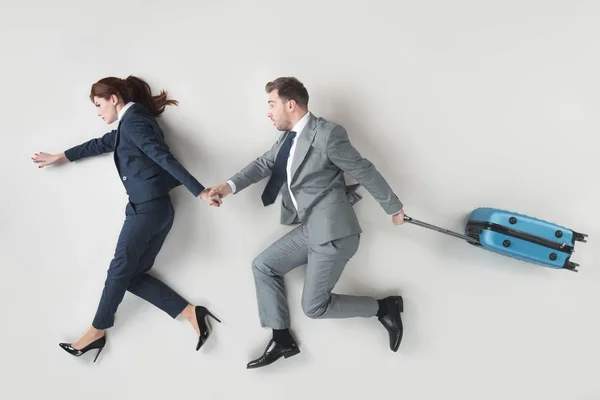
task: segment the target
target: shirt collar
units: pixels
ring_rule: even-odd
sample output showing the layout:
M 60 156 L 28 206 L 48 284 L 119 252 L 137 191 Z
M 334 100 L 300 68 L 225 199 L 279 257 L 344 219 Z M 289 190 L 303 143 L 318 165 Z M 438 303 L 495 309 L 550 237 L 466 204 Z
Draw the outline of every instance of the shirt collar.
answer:
M 291 130 L 295 132 L 296 132 L 296 137 L 299 136 L 302 131 L 308 122 L 311 113 L 308 110 L 304 115 L 294 126 Z
M 123 117 L 123 116 L 128 109 L 136 103 L 132 102 L 127 102 L 129 103 L 125 104 L 119 112 L 118 115 L 118 120 L 120 121 Z

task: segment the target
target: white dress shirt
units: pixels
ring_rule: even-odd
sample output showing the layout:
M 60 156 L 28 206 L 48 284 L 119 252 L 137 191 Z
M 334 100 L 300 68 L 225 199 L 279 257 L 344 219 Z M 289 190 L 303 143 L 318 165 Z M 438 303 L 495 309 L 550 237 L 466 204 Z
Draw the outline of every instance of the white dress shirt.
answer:
M 286 168 L 288 189 L 293 203 L 297 212 L 298 210 L 298 206 L 295 198 L 291 190 L 291 170 L 294 159 L 295 153 L 296 145 L 301 134 L 308 121 L 311 112 L 307 112 L 295 125 L 292 129 L 296 134 L 295 138 L 292 144 L 287 162 L 287 166 Z
M 118 113 L 118 120 L 120 121 L 125 113 L 129 108 L 135 104 L 134 102 L 128 102 L 128 103 L 124 105 Z

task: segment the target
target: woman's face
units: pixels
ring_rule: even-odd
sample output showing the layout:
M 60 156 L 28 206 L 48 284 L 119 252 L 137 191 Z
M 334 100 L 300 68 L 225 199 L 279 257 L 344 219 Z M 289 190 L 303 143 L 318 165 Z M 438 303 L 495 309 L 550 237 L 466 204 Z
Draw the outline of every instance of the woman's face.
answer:
M 106 99 L 99 97 L 94 96 L 94 103 L 97 110 L 97 115 L 103 119 L 107 124 L 111 124 L 116 121 L 118 117 L 118 113 L 117 106 L 119 103 L 119 98 L 115 95 L 111 95 L 110 99 Z

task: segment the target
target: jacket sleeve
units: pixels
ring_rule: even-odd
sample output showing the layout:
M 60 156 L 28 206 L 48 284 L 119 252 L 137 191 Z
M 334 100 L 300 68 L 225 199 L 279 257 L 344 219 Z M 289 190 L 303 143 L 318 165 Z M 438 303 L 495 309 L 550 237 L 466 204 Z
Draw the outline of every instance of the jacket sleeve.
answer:
M 170 174 L 189 190 L 196 198 L 206 188 L 180 164 L 178 160 L 174 157 L 164 139 L 162 132 L 157 124 L 144 117 L 131 118 L 126 128 L 128 136 L 135 145 L 143 151 L 146 155 Z
M 232 188 L 234 193 L 238 193 L 253 184 L 271 175 L 272 169 L 274 165 L 279 145 L 285 133 L 282 133 L 279 138 L 268 151 L 258 157 L 228 180 Z
M 84 158 L 98 155 L 109 152 L 114 150 L 114 144 L 117 130 L 113 130 L 105 134 L 101 137 L 90 140 L 82 144 L 73 147 L 65 151 L 65 155 L 69 161 L 75 161 Z
M 329 134 L 326 145 L 327 153 L 330 160 L 343 171 L 348 173 L 371 194 L 374 198 L 382 207 L 387 214 L 393 215 L 401 211 L 403 207 L 402 203 L 394 193 L 387 182 L 371 162 L 362 156 L 350 142 L 346 130 L 338 124 Z

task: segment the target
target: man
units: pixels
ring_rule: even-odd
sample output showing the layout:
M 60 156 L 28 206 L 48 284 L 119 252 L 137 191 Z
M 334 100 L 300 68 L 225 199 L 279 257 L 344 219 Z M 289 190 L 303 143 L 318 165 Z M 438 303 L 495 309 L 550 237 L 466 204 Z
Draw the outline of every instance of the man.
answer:
M 305 281 L 301 304 L 304 312 L 309 318 L 328 318 L 377 317 L 389 333 L 390 347 L 395 353 L 402 338 L 403 328 L 400 314 L 403 310 L 402 296 L 393 296 L 379 300 L 369 297 L 331 293 L 346 264 L 358 249 L 361 229 L 349 198 L 343 172 L 348 173 L 375 198 L 397 226 L 404 222 L 403 205 L 376 168 L 351 145 L 345 129 L 340 125 L 315 116 L 308 111 L 309 94 L 303 84 L 294 77 L 282 77 L 266 84 L 268 103 L 268 116 L 281 134 L 272 148 L 236 174 L 226 183 L 212 188 L 208 195 L 224 197 L 231 193 L 239 193 L 250 185 L 270 176 L 262 197 L 264 206 L 273 204 L 279 192 L 282 196 L 281 224 L 298 226 L 270 246 L 253 261 L 253 268 L 261 326 L 272 328 L 273 336 L 262 355 L 248 363 L 247 368 L 256 368 L 268 365 L 282 357 L 288 358 L 299 353 L 299 347 L 289 332 L 290 320 L 284 286 L 283 276 L 296 267 L 307 264 Z

